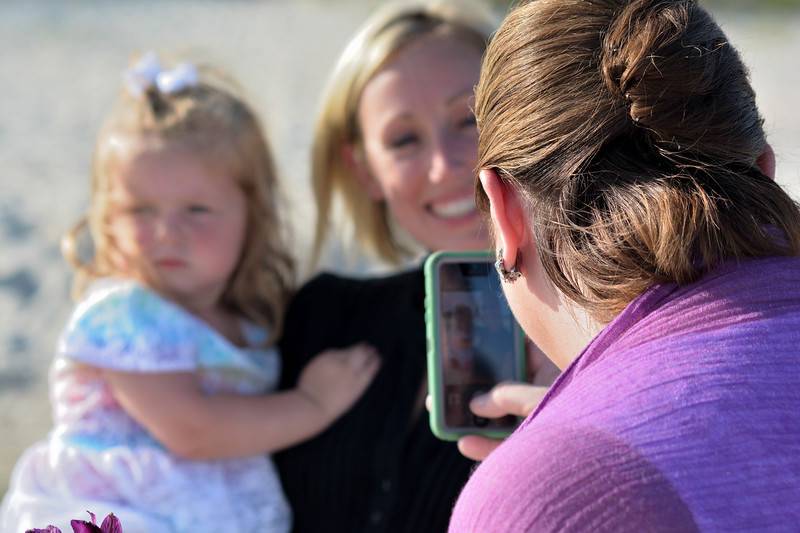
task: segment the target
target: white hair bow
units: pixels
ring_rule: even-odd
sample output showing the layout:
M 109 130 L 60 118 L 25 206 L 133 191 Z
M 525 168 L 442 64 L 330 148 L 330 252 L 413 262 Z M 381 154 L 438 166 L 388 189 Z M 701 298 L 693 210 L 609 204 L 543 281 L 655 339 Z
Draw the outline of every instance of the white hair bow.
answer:
M 139 61 L 123 73 L 123 78 L 126 88 L 133 96 L 140 97 L 144 95 L 149 88 L 155 87 L 163 94 L 174 94 L 187 88 L 196 86 L 200 80 L 196 67 L 189 63 L 182 63 L 169 70 L 162 70 L 157 54 L 151 51 L 141 57 Z

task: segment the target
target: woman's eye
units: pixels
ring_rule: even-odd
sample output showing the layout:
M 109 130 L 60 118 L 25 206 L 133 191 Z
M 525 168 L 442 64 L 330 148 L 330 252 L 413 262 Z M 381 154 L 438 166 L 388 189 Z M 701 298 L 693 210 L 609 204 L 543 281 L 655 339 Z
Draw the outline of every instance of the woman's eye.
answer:
M 470 113 L 469 115 L 465 117 L 458 121 L 458 126 L 465 129 L 470 128 L 475 128 L 477 124 L 476 119 L 474 114 Z
M 208 206 L 197 204 L 193 205 L 188 206 L 188 212 L 192 214 L 203 214 L 208 213 L 210 212 L 210 208 Z
M 389 146 L 394 149 L 398 149 L 406 147 L 411 145 L 417 142 L 418 138 L 416 134 L 411 134 L 409 133 L 392 138 L 389 143 Z

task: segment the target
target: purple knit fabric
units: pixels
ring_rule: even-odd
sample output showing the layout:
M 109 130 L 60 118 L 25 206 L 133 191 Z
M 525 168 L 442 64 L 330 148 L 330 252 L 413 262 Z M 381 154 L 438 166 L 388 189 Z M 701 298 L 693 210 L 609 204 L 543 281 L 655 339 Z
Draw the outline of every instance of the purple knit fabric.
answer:
M 544 401 L 519 429 L 476 469 L 455 506 L 450 532 L 593 531 L 800 531 L 800 258 L 769 258 L 726 264 L 689 286 L 659 285 L 642 294 L 596 337 L 551 389 Z

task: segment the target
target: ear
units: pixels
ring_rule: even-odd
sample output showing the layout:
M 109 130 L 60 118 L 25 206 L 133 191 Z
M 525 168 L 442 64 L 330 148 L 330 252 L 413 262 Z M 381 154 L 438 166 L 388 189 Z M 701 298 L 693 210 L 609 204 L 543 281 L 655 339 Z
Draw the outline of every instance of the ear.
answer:
M 502 180 L 494 169 L 482 169 L 479 174 L 481 184 L 489 200 L 490 206 L 490 215 L 494 226 L 495 246 L 503 251 L 503 260 L 509 267 L 516 264 L 517 256 L 520 249 L 525 243 L 528 233 L 528 227 L 523 204 L 516 190 L 508 183 Z
M 764 175 L 774 180 L 776 171 L 776 165 L 775 154 L 770 144 L 766 142 L 763 152 L 756 160 L 756 164 Z
M 361 149 L 353 144 L 347 144 L 341 147 L 341 156 L 345 165 L 358 182 L 364 189 L 371 200 L 376 201 L 384 200 L 384 193 L 378 182 L 374 179 Z

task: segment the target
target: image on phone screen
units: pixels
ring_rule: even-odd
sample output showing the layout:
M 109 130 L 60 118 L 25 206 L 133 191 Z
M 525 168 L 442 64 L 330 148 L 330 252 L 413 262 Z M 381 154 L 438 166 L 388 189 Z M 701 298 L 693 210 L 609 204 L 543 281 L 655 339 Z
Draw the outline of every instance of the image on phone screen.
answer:
M 441 357 L 444 412 L 445 425 L 452 428 L 476 428 L 496 429 L 514 427 L 518 420 L 512 416 L 491 420 L 475 416 L 469 409 L 469 402 L 475 395 L 489 391 L 496 383 L 506 380 L 518 380 L 520 342 L 513 316 L 503 296 L 498 277 L 488 261 L 470 262 L 444 262 L 439 264 L 439 300 L 440 308 L 439 333 Z

